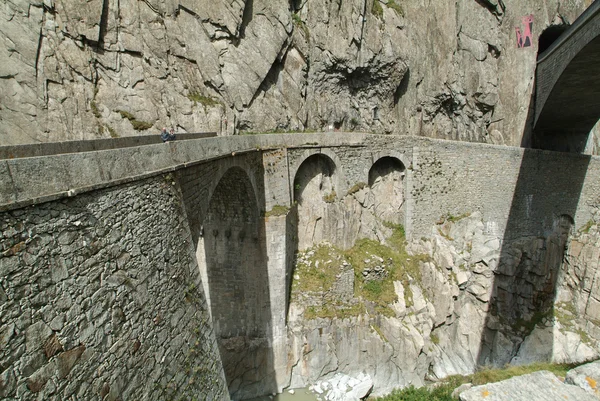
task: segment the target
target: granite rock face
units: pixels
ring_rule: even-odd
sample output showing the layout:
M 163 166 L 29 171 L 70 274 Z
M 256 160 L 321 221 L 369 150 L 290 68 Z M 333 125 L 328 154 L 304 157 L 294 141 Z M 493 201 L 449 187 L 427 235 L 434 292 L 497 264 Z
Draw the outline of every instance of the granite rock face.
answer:
M 545 237 L 520 237 L 500 244 L 502 239 L 485 225 L 478 211 L 469 215 L 444 217 L 432 228 L 430 238 L 423 238 L 410 244 L 411 253 L 420 260 L 418 272 L 411 272 L 408 280 L 393 281 L 397 301 L 390 304 L 388 313 L 381 313 L 358 296 L 355 288 L 359 285 L 357 275 L 344 293 L 339 291 L 339 284 L 346 281 L 344 272 L 353 267 L 338 257 L 331 257 L 330 263 L 341 265 L 330 290 L 311 295 L 306 291 L 296 296 L 292 286 L 292 305 L 288 316 L 291 386 L 303 386 L 329 378 L 335 372 L 353 376 L 364 372 L 373 378 L 373 395 L 385 394 L 396 387 L 424 385 L 427 380 L 434 380 L 451 375 L 472 373 L 481 365 L 501 367 L 507 364 L 524 364 L 541 361 L 571 363 L 598 358 L 598 333 L 593 306 L 595 299 L 591 276 L 598 271 L 597 246 L 598 226 L 594 219 L 579 232 L 574 232 L 559 218 Z M 348 310 L 364 301 L 366 311 L 355 315 Z M 301 254 L 300 263 L 308 264 L 313 250 Z M 381 261 L 379 269 L 386 270 L 386 262 L 374 253 L 369 259 Z M 327 300 L 328 310 L 322 313 L 318 308 L 322 299 Z M 300 283 L 308 279 L 301 272 L 293 278 Z
M 572 22 L 592 0 L 563 1 L 519 0 L 419 4 L 403 0 L 330 0 L 314 3 L 301 0 L 219 0 L 119 1 L 14 0 L 5 3 L 0 12 L 0 143 L 8 144 L 133 135 L 146 131 L 157 132 L 163 126 L 174 126 L 178 131 L 193 132 L 212 130 L 226 134 L 241 130 L 252 131 L 345 129 L 416 135 L 513 145 L 520 145 L 528 114 L 539 34 L 548 26 Z M 533 14 L 532 47 L 518 48 L 514 28 L 524 29 L 522 18 Z

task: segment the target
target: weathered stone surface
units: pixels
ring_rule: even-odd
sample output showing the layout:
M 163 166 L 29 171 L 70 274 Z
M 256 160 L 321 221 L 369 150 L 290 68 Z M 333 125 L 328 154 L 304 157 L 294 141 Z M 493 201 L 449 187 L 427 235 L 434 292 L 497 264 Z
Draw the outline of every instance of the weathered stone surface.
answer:
M 43 347 L 46 342 L 52 334 L 52 330 L 43 322 L 40 321 L 35 323 L 28 327 L 25 334 L 26 338 L 26 346 L 28 351 L 34 351 L 38 349 Z
M 68 378 L 105 368 L 96 362 L 127 360 L 129 364 L 118 379 L 101 372 L 93 391 L 114 395 L 142 390 L 144 380 L 127 374 L 139 370 L 165 388 L 186 388 L 182 376 L 171 375 L 166 367 L 186 365 L 186 350 L 176 354 L 155 344 L 169 344 L 170 349 L 184 350 L 196 341 L 208 345 L 197 360 L 216 361 L 207 308 L 214 307 L 225 341 L 248 327 L 263 331 L 247 346 L 245 337 L 229 350 L 236 357 L 256 344 L 257 358 L 248 362 L 271 372 L 267 313 L 286 308 L 285 302 L 265 302 L 272 293 L 284 298 L 293 274 L 285 268 L 291 254 L 269 253 L 269 263 L 277 262 L 278 285 L 258 291 L 254 285 L 248 292 L 253 300 L 240 306 L 239 289 L 246 289 L 243 277 L 257 278 L 264 286 L 265 273 L 251 268 L 265 265 L 263 249 L 284 243 L 288 250 L 297 245 L 294 204 L 281 216 L 265 217 L 265 223 L 282 226 L 265 237 L 229 230 L 217 219 L 212 231 L 201 230 L 213 194 L 219 193 L 213 210 L 243 222 L 252 217 L 257 229 L 259 209 L 247 207 L 263 195 L 262 185 L 273 184 L 265 193 L 272 205 L 286 205 L 300 193 L 292 194 L 294 173 L 301 175 L 303 162 L 325 156 L 336 162 L 329 175 L 312 168 L 306 178 L 319 203 L 330 217 L 332 241 L 350 243 L 363 235 L 383 241 L 394 225 L 405 221 L 412 234 L 411 251 L 421 255 L 404 280 L 393 283 L 398 300 L 381 315 L 367 301 L 359 317 L 306 319 L 301 316 L 312 305 L 291 304 L 288 325 L 289 349 L 285 351 L 293 385 L 307 385 L 341 369 L 352 377 L 364 371 L 372 377 L 375 393 L 457 373 L 470 373 L 479 365 L 503 365 L 533 344 L 552 342 L 552 355 L 534 355 L 542 359 L 579 358 L 597 349 L 598 329 L 594 321 L 598 255 L 597 198 L 598 160 L 549 152 L 524 152 L 520 149 L 413 138 L 334 134 L 308 135 L 251 138 L 239 136 L 91 154 L 100 160 L 131 170 L 134 164 L 122 155 L 137 157 L 148 168 L 178 168 L 177 177 L 159 175 L 149 179 L 130 176 L 136 182 L 13 210 L 0 215 L 3 269 L 2 284 L 7 294 L 8 346 L 0 351 L 22 382 L 54 362 L 41 346 L 33 351 L 35 332 L 48 333 L 42 322 L 55 332 L 65 351 L 83 344 L 87 348 L 69 372 Z M 227 256 L 233 267 L 248 263 L 248 274 L 222 275 L 223 297 L 229 296 L 233 308 L 208 305 L 202 299 L 203 282 L 189 281 L 197 272 L 192 245 L 218 235 L 254 243 L 246 248 L 224 248 L 211 257 Z M 527 207 L 530 197 L 517 194 L 517 210 L 530 210 L 507 235 L 504 230 L 524 156 L 554 178 L 540 187 L 528 182 L 531 190 L 545 195 L 539 209 Z M 567 160 L 573 165 L 584 159 L 587 174 L 581 193 L 569 192 L 571 172 L 559 163 Z M 60 395 L 88 389 L 58 380 L 31 383 L 41 390 L 35 398 L 43 398 L 57 388 Z M 339 288 L 313 300 L 319 302 L 349 295 L 349 266 L 340 262 Z M 62 156 L 10 161 L 12 166 L 52 166 L 55 160 L 68 171 L 66 160 L 87 160 Z M 374 281 L 385 275 L 389 262 L 374 251 L 364 271 Z M 403 161 L 406 176 L 374 166 L 391 155 Z M 555 211 L 556 206 L 569 209 L 569 202 L 577 202 L 577 230 Z M 269 146 L 265 159 L 258 150 L 224 157 L 222 152 L 234 143 L 246 150 Z M 230 179 L 216 192 L 217 178 L 231 170 L 247 180 Z M 51 276 L 58 258 L 65 258 L 68 275 Z M 27 174 L 36 183 L 56 175 L 52 170 Z M 206 378 L 219 381 L 218 367 L 201 365 Z M 102 172 L 90 169 L 85 177 L 100 177 L 98 183 L 112 185 Z M 555 330 L 536 343 L 537 330 L 547 326 Z M 385 224 L 373 220 L 388 213 L 399 220 Z M 179 327 L 201 327 L 203 334 L 182 332 Z M 324 200 L 318 185 L 337 192 Z M 46 194 L 56 184 L 30 189 Z M 246 366 L 239 363 L 231 370 L 240 375 Z M 349 225 L 338 227 L 332 223 L 343 218 Z M 488 183 L 497 176 L 500 165 L 504 179 Z M 193 167 L 176 164 L 191 160 L 198 161 Z M 184 200 L 177 189 L 178 181 L 185 190 Z M 28 299 L 32 307 L 21 307 L 21 299 Z M 280 324 L 278 335 L 285 336 L 285 324 Z M 215 303 L 221 294 L 207 292 Z M 374 197 L 376 186 L 388 188 Z M 573 244 L 573 254 L 564 249 L 566 244 Z M 247 375 L 237 381 L 251 383 Z
M 583 389 L 588 393 L 593 395 L 597 398 L 600 398 L 600 392 L 598 388 L 598 383 L 600 383 L 600 361 L 597 361 L 585 364 L 571 370 L 567 374 L 565 378 L 565 383 L 575 385 Z
M 5 61 L 0 68 L 1 143 L 24 143 L 53 140 L 134 135 L 141 131 L 171 125 L 182 131 L 214 130 L 225 133 L 243 130 L 353 129 L 503 144 L 520 145 L 527 118 L 539 35 L 547 26 L 561 22 L 571 23 L 590 1 L 541 0 L 492 2 L 434 3 L 426 7 L 401 1 L 353 0 L 341 7 L 333 0 L 320 3 L 255 0 L 146 2 L 127 0 L 117 4 L 98 0 L 91 2 L 9 2 L 0 12 L 0 56 Z M 523 16 L 534 15 L 532 47 L 517 48 L 514 28 L 521 28 Z M 592 152 L 597 139 L 592 138 L 589 147 Z
M 333 401 L 358 401 L 368 396 L 373 387 L 373 382 L 369 376 L 362 373 L 358 374 L 355 378 L 341 373 L 336 373 L 334 376 L 327 380 L 319 381 L 309 388 L 312 391 L 323 396 L 326 400 Z
M 510 400 L 521 401 L 540 401 L 566 399 L 574 399 L 584 401 L 598 399 L 580 388 L 575 386 L 564 383 L 550 372 L 546 371 L 541 371 L 530 374 L 516 377 L 499 382 L 474 387 L 460 394 L 460 401 L 477 401 L 481 400 L 490 401 Z
M 173 200 L 182 197 L 169 178 L 157 177 L 147 181 L 79 196 L 70 200 L 44 203 L 29 209 L 26 214 L 18 210 L 0 214 L 0 233 L 3 249 L 25 242 L 24 248 L 9 255 L 0 252 L 2 266 L 12 266 L 11 259 L 17 259 L 20 269 L 7 268 L 2 270 L 0 280 L 7 296 L 1 305 L 0 326 L 0 398 L 60 400 L 71 398 L 93 398 L 100 394 L 111 400 L 137 398 L 156 399 L 185 397 L 192 398 L 193 394 L 203 393 L 216 400 L 229 400 L 208 310 L 202 294 L 195 287 L 201 285 L 187 226 L 182 223 L 182 206 Z M 131 256 L 118 258 L 125 250 Z M 179 316 L 172 324 L 169 316 Z M 189 286 L 186 299 L 182 293 Z M 191 369 L 182 377 L 186 368 Z

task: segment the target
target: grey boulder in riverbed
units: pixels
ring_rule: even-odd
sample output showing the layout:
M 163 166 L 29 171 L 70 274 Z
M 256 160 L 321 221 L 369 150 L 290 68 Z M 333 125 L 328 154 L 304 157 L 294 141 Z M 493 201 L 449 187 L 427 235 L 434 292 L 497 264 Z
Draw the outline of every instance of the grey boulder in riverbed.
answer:
M 580 387 L 562 381 L 549 371 L 540 371 L 516 377 L 499 382 L 476 386 L 460 394 L 460 401 L 467 401 L 536 401 L 576 400 L 581 401 L 598 401 L 597 397 L 587 392 Z
M 310 390 L 318 394 L 319 399 L 324 399 L 328 401 L 359 401 L 368 395 L 371 391 L 373 387 L 373 381 L 368 374 L 361 373 L 354 378 L 344 374 L 338 373 L 329 379 L 320 381 L 311 386 Z

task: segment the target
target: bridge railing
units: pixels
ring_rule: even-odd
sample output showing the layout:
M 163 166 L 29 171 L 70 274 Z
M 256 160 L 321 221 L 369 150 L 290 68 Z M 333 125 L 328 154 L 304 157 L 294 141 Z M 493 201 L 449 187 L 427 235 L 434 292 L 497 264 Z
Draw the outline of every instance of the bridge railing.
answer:
M 159 134 L 151 135 L 134 136 L 115 138 L 109 138 L 86 140 L 80 140 L 14 145 L 0 146 L 0 160 L 9 159 L 55 155 L 124 148 L 161 143 L 162 141 Z M 200 133 L 176 133 L 176 141 L 213 137 L 217 136 L 217 132 L 202 132 Z

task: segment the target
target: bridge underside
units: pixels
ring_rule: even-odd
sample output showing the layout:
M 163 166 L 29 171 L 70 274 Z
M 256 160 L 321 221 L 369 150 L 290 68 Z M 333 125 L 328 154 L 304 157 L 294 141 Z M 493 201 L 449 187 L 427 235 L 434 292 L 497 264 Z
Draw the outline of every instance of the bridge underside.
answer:
M 563 36 L 567 38 L 547 57 L 542 56 L 537 68 L 536 81 L 535 117 L 532 142 L 534 148 L 560 151 L 583 152 L 590 132 L 600 117 L 600 35 L 600 12 L 598 12 L 600 2 L 596 2 L 588 11 L 582 24 L 575 23 L 570 29 L 574 32 L 569 36 L 567 31 Z
M 560 77 L 547 100 L 542 111 L 537 120 L 534 129 L 534 140 L 533 144 L 534 148 L 581 152 L 585 147 L 589 133 L 600 117 L 600 76 L 598 68 L 600 64 L 600 37 L 598 37 L 585 47 L 572 61 Z

